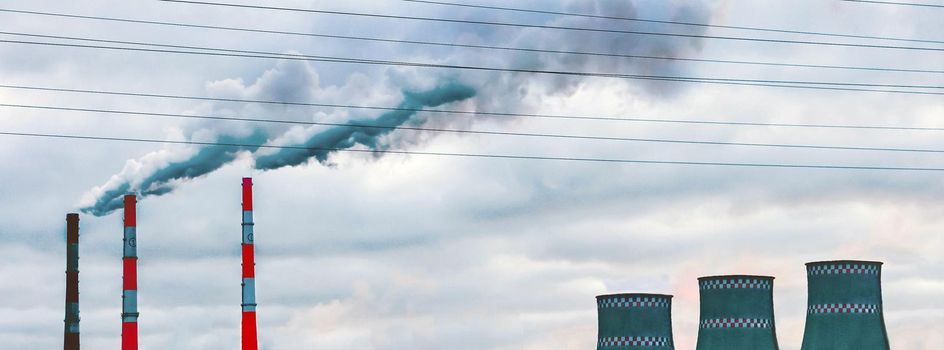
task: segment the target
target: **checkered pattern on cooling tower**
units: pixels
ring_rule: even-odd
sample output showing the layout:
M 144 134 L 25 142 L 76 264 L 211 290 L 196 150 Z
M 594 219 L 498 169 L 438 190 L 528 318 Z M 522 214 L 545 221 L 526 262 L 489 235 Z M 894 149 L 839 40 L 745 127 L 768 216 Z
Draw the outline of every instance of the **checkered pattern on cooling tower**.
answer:
M 662 337 L 605 337 L 600 339 L 599 340 L 599 346 L 604 348 L 613 347 L 666 347 L 669 343 L 668 338 Z
M 834 264 L 812 265 L 808 267 L 808 273 L 811 275 L 823 275 L 846 274 L 878 274 L 881 266 L 873 264 L 853 263 L 838 263 Z
M 737 277 L 735 278 L 707 279 L 699 281 L 699 286 L 701 290 L 716 289 L 763 289 L 768 290 L 772 288 L 772 281 L 768 279 L 764 279 L 744 277 Z
M 646 296 L 616 296 L 614 297 L 598 299 L 598 308 L 634 307 L 669 307 L 669 300 L 665 298 Z
M 770 320 L 766 319 L 742 318 L 722 318 L 718 319 L 710 319 L 700 321 L 700 328 L 770 328 L 772 323 Z
M 817 304 L 809 306 L 808 311 L 809 314 L 825 314 L 844 313 L 867 314 L 877 313 L 881 310 L 877 305 L 865 304 Z

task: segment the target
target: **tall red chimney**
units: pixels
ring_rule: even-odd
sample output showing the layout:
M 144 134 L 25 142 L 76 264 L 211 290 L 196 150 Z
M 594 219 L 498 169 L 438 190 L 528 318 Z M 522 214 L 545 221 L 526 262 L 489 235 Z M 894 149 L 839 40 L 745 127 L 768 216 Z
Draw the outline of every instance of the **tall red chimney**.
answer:
M 245 176 L 242 180 L 242 301 L 241 305 L 242 309 L 242 324 L 241 335 L 242 343 L 242 350 L 257 350 L 256 303 L 255 299 L 253 226 L 252 205 L 252 179 Z
M 79 236 L 79 217 L 77 213 L 70 213 L 66 215 L 67 227 L 67 252 L 66 275 L 65 315 L 64 338 L 64 350 L 80 350 L 79 313 L 78 262 Z
M 121 350 L 138 350 L 138 328 L 137 321 L 139 314 L 137 310 L 137 283 L 136 270 L 137 264 L 136 243 L 136 195 L 130 194 L 124 196 L 124 227 L 123 250 L 123 262 L 122 325 Z

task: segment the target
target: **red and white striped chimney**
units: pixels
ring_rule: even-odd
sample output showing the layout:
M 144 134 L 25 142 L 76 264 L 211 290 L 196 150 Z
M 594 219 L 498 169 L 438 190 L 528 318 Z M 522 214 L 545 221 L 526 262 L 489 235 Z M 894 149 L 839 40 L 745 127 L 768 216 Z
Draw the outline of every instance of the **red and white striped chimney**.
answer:
M 138 350 L 138 326 L 137 321 L 139 314 L 137 310 L 137 283 L 136 268 L 137 264 L 136 243 L 136 195 L 130 194 L 124 196 L 124 218 L 123 259 L 122 321 L 121 350 Z
M 252 179 L 248 177 L 242 178 L 242 301 L 241 305 L 242 309 L 242 327 L 241 332 L 242 346 L 242 350 L 257 350 L 258 343 L 257 339 L 256 316 L 254 258 L 252 200 Z

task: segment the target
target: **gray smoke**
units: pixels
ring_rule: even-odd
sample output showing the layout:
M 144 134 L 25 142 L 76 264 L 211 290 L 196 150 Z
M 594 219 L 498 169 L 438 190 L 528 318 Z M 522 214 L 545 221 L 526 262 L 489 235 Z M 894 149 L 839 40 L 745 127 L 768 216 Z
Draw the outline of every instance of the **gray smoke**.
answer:
M 254 128 L 249 136 L 220 135 L 215 141 L 224 144 L 235 144 L 241 146 L 203 146 L 192 155 L 178 160 L 166 160 L 179 155 L 169 152 L 153 152 L 137 160 L 131 160 L 123 171 L 115 175 L 105 184 L 93 190 L 94 201 L 82 208 L 83 212 L 98 216 L 103 216 L 123 206 L 122 196 L 127 193 L 135 193 L 142 197 L 163 195 L 173 191 L 177 183 L 205 175 L 218 169 L 235 159 L 240 152 L 254 153 L 257 169 L 266 170 L 303 164 L 312 157 L 323 163 L 334 150 L 363 145 L 373 150 L 381 150 L 388 146 L 381 143 L 380 138 L 412 119 L 422 108 L 433 107 L 470 98 L 476 94 L 474 89 L 456 82 L 450 82 L 427 91 L 419 92 L 403 92 L 404 98 L 396 109 L 383 114 L 374 119 L 358 119 L 348 122 L 352 126 L 338 126 L 316 133 L 300 146 L 309 148 L 283 148 L 273 153 L 261 154 L 258 147 L 271 139 L 263 128 Z
M 419 93 L 404 92 L 404 100 L 397 107 L 398 109 L 385 113 L 374 119 L 362 119 L 349 121 L 350 126 L 339 126 L 314 134 L 300 146 L 308 149 L 294 148 L 285 148 L 271 154 L 257 156 L 255 162 L 255 169 L 268 170 L 302 164 L 313 157 L 320 162 L 325 162 L 334 149 L 343 149 L 350 148 L 358 144 L 366 146 L 373 150 L 385 150 L 386 146 L 380 143 L 380 137 L 387 134 L 407 122 L 415 115 L 417 111 L 425 107 L 434 107 L 471 98 L 475 95 L 475 89 L 455 82 L 451 82 L 428 91 Z
M 464 127 L 480 118 L 437 118 L 429 121 L 417 116 L 416 110 L 474 98 L 469 105 L 475 110 L 531 113 L 544 99 L 573 94 L 580 86 L 598 78 L 538 74 L 456 70 L 447 78 L 420 68 L 391 68 L 386 70 L 386 79 L 364 78 L 366 85 L 319 89 L 318 76 L 308 63 L 283 61 L 260 77 L 254 85 L 246 88 L 238 78 L 214 82 L 260 99 L 304 101 L 313 96 L 330 95 L 345 97 L 343 104 L 360 101 L 361 97 L 339 92 L 346 89 L 371 93 L 374 79 L 395 86 L 431 86 L 430 81 L 447 81 L 437 87 L 421 92 L 402 92 L 403 98 L 396 109 L 372 119 L 346 119 L 350 125 L 324 129 L 308 128 L 310 136 L 288 148 L 203 147 L 190 156 L 168 151 L 154 152 L 136 160 L 129 160 L 124 170 L 87 194 L 82 211 L 100 216 L 121 207 L 121 195 L 132 192 L 145 197 L 170 193 L 181 182 L 207 174 L 236 159 L 240 152 L 249 152 L 255 160 L 255 169 L 268 170 L 304 164 L 311 159 L 325 164 L 335 149 L 345 149 L 360 145 L 372 150 L 384 150 L 394 146 L 405 146 L 422 140 L 423 133 L 390 133 L 397 127 L 407 124 L 415 126 L 433 123 L 445 123 L 455 127 Z M 478 26 L 461 28 L 456 37 L 474 37 L 471 43 L 500 45 L 553 50 L 670 57 L 691 56 L 701 50 L 701 39 L 552 30 Z M 449 64 L 504 67 L 519 69 L 604 72 L 629 74 L 682 75 L 688 66 L 676 61 L 526 52 L 506 52 L 458 49 L 438 61 Z M 566 11 L 610 16 L 659 18 L 702 23 L 710 22 L 709 12 L 703 3 L 683 1 L 634 2 L 597 0 L 593 1 L 568 1 L 563 6 Z M 706 27 L 688 26 L 668 26 L 660 24 L 562 16 L 549 18 L 545 24 L 563 26 L 692 34 L 703 34 Z M 280 140 L 289 138 L 286 129 L 269 125 L 251 125 L 249 136 L 234 136 L 219 125 L 211 124 L 202 128 L 218 136 L 218 142 L 287 145 Z M 665 97 L 679 92 L 683 84 L 649 81 L 626 81 L 639 93 L 627 98 Z M 290 110 L 280 111 L 264 110 L 269 116 L 273 113 L 284 117 Z
M 475 44 L 505 42 L 505 46 L 572 52 L 587 52 L 617 55 L 653 56 L 670 58 L 699 56 L 704 40 L 697 38 L 673 37 L 530 28 L 493 28 L 477 31 L 477 40 L 468 40 Z M 516 52 L 499 55 L 485 49 L 471 54 L 456 55 L 450 63 L 534 70 L 596 72 L 649 75 L 687 76 L 689 65 L 683 61 L 582 55 L 566 55 L 550 53 Z M 521 105 L 521 101 L 540 100 L 539 95 L 551 97 L 564 97 L 574 94 L 582 84 L 613 82 L 613 78 L 603 78 L 523 73 L 483 75 L 476 72 L 462 75 L 463 81 L 472 82 L 482 94 L 477 97 L 477 104 L 483 109 L 506 111 Z M 705 3 L 697 1 L 649 1 L 571 0 L 562 5 L 562 11 L 587 14 L 631 18 L 654 18 L 685 22 L 710 23 L 710 12 Z M 665 32 L 692 35 L 704 35 L 707 27 L 674 25 L 582 17 L 552 17 L 542 24 L 558 26 L 628 31 Z M 645 80 L 624 80 L 632 87 L 639 98 L 670 98 L 685 90 L 686 84 Z M 526 110 L 534 106 L 520 106 Z M 533 84 L 540 79 L 541 84 Z
M 237 154 L 242 151 L 254 151 L 259 147 L 227 146 L 201 147 L 193 156 L 183 160 L 170 162 L 145 176 L 139 181 L 132 181 L 132 174 L 116 175 L 113 179 L 120 179 L 117 184 L 113 184 L 109 189 L 102 191 L 93 204 L 81 209 L 81 211 L 97 216 L 105 215 L 114 210 L 121 208 L 123 204 L 122 196 L 128 193 L 136 193 L 142 197 L 151 196 L 157 196 L 169 193 L 174 189 L 174 181 L 190 179 L 204 175 L 216 170 L 236 158 Z M 242 137 L 227 135 L 219 136 L 217 143 L 258 145 L 266 141 L 266 137 L 260 130 L 256 130 L 250 135 Z

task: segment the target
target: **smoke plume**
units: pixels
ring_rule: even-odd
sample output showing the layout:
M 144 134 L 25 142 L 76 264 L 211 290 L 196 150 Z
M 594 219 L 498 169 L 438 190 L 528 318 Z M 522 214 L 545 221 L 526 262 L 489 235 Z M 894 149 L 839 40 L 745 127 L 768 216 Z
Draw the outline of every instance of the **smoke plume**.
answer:
M 386 145 L 380 144 L 380 137 L 409 121 L 421 108 L 439 106 L 443 104 L 464 100 L 474 96 L 476 91 L 470 87 L 452 82 L 425 92 L 417 93 L 404 92 L 404 100 L 398 105 L 396 110 L 385 113 L 374 119 L 362 119 L 349 121 L 350 126 L 338 126 L 314 134 L 300 146 L 307 148 L 287 148 L 281 149 L 274 153 L 256 156 L 254 168 L 262 170 L 269 170 L 287 166 L 292 166 L 301 164 L 313 157 L 320 162 L 325 162 L 333 149 L 343 149 L 352 147 L 358 144 L 366 146 L 373 150 L 385 149 Z
M 198 148 L 192 156 L 180 160 L 165 161 L 168 151 L 157 151 L 144 156 L 139 160 L 129 160 L 122 172 L 113 176 L 106 184 L 93 190 L 98 193 L 93 203 L 81 209 L 83 212 L 98 216 L 105 215 L 114 210 L 121 208 L 123 204 L 122 196 L 127 193 L 133 192 L 143 197 L 148 196 L 158 196 L 171 192 L 174 188 L 175 181 L 190 179 L 204 175 L 216 170 L 236 158 L 238 152 L 245 150 L 254 151 L 259 147 L 214 146 Z M 229 135 L 224 135 L 217 138 L 218 143 L 257 145 L 265 141 L 265 135 L 257 130 L 250 135 L 241 137 Z
M 96 216 L 103 216 L 123 206 L 122 196 L 127 193 L 135 193 L 142 197 L 162 195 L 173 191 L 177 183 L 205 175 L 218 169 L 235 159 L 239 153 L 244 151 L 253 153 L 256 169 L 267 170 L 303 164 L 311 158 L 323 163 L 334 150 L 362 145 L 374 150 L 387 149 L 390 145 L 381 142 L 381 137 L 388 134 L 409 121 L 424 107 L 433 107 L 470 98 L 476 94 L 473 88 L 454 82 L 450 82 L 423 92 L 403 91 L 404 99 L 396 108 L 373 119 L 357 119 L 349 121 L 350 126 L 338 126 L 316 132 L 300 145 L 309 149 L 293 148 L 279 149 L 272 153 L 257 152 L 261 145 L 271 140 L 264 129 L 257 127 L 246 136 L 222 135 L 216 138 L 216 142 L 226 144 L 237 144 L 246 146 L 204 146 L 183 154 L 165 150 L 152 152 L 136 160 L 129 160 L 123 170 L 101 186 L 93 189 L 90 194 L 94 199 L 80 210 Z
M 320 87 L 318 75 L 307 62 L 282 61 L 249 86 L 243 85 L 241 78 L 212 82 L 208 87 L 221 89 L 239 98 L 290 101 L 320 100 L 336 103 L 350 103 L 383 96 L 403 96 L 396 109 L 372 118 L 353 119 L 340 109 L 329 113 L 307 108 L 273 110 L 266 106 L 238 107 L 235 113 L 277 115 L 284 119 L 293 114 L 315 115 L 315 120 L 346 121 L 347 126 L 292 128 L 270 124 L 242 125 L 235 130 L 220 124 L 201 125 L 199 129 L 223 143 L 286 145 L 293 148 L 225 147 L 193 147 L 184 151 L 161 150 L 127 162 L 125 168 L 102 185 L 89 191 L 83 201 L 82 211 L 99 217 L 121 207 L 121 195 L 131 192 L 144 196 L 162 195 L 170 192 L 181 182 L 213 172 L 235 159 L 242 151 L 251 154 L 256 169 L 267 170 L 304 164 L 312 159 L 325 164 L 334 150 L 362 146 L 372 150 L 383 150 L 398 146 L 403 147 L 421 141 L 424 133 L 391 133 L 404 124 L 415 126 L 441 122 L 460 129 L 482 118 L 437 118 L 426 121 L 416 110 L 474 98 L 467 106 L 474 110 L 532 113 L 546 99 L 572 94 L 592 78 L 538 74 L 459 70 L 444 74 L 420 68 L 386 68 L 381 75 L 351 74 L 347 85 Z M 547 50 L 669 57 L 689 56 L 701 49 L 701 39 L 544 30 L 535 28 L 515 29 L 503 27 L 457 27 L 446 31 L 460 41 L 475 44 L 484 42 Z M 632 74 L 656 74 L 673 75 L 684 73 L 687 65 L 678 61 L 528 52 L 503 52 L 457 49 L 445 55 L 440 54 L 418 60 L 459 65 L 487 66 L 542 70 L 614 72 Z M 568 11 L 608 16 L 666 18 L 688 22 L 710 22 L 710 12 L 704 4 L 679 1 L 651 2 L 570 0 L 562 5 Z M 653 31 L 667 31 L 666 26 L 660 24 L 608 20 L 597 18 L 557 16 L 546 19 L 546 24 L 590 28 Z M 667 97 L 681 92 L 682 85 L 649 81 L 625 81 L 635 91 L 626 99 Z M 669 30 L 681 34 L 704 34 L 705 27 L 679 26 Z M 392 56 L 416 56 L 411 45 L 393 47 Z M 392 105 L 392 99 L 382 98 L 384 105 Z M 421 36 L 429 33 L 411 33 Z

